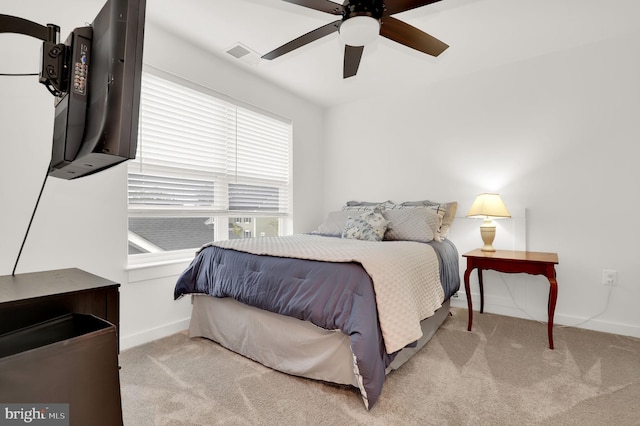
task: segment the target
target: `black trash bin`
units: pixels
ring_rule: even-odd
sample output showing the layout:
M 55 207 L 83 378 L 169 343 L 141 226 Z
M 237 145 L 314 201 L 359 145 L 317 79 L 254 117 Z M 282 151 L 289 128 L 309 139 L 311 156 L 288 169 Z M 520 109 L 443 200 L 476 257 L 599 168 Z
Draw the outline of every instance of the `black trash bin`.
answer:
M 69 425 L 99 425 L 112 426 L 123 425 L 118 365 L 118 344 L 115 326 L 92 315 L 74 313 L 4 334 L 0 336 L 0 403 L 45 404 L 69 404 Z

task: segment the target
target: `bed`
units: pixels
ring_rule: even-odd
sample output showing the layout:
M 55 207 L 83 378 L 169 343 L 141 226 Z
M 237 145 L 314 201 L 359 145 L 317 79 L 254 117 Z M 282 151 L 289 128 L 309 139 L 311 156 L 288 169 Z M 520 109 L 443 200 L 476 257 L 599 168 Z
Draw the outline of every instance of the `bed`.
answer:
M 399 367 L 428 342 L 447 316 L 450 297 L 458 291 L 460 283 L 457 251 L 454 244 L 446 238 L 457 204 L 443 204 L 423 201 L 412 203 L 373 203 L 349 202 L 339 211 L 329 213 L 324 222 L 312 233 L 278 237 L 249 238 L 214 242 L 203 247 L 177 281 L 174 294 L 175 299 L 192 294 L 193 308 L 189 332 L 191 337 L 205 337 L 276 370 L 303 377 L 354 386 L 360 390 L 365 407 L 372 408 L 380 395 L 386 374 Z

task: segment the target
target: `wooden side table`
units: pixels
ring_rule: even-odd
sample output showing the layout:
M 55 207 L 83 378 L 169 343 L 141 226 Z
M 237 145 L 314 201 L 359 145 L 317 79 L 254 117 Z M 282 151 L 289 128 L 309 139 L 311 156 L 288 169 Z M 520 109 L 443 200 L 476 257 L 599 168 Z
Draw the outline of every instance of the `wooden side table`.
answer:
M 557 297 L 557 284 L 555 266 L 558 262 L 558 255 L 554 253 L 498 250 L 494 252 L 486 252 L 479 249 L 461 255 L 467 258 L 467 266 L 464 276 L 465 289 L 468 305 L 468 331 L 472 330 L 473 313 L 469 279 L 472 270 L 477 268 L 481 302 L 480 313 L 483 313 L 484 305 L 483 282 L 482 270 L 493 270 L 505 273 L 526 273 L 534 275 L 544 275 L 548 279 L 550 286 L 548 304 L 548 336 L 550 349 L 554 349 L 553 340 L 553 321 Z

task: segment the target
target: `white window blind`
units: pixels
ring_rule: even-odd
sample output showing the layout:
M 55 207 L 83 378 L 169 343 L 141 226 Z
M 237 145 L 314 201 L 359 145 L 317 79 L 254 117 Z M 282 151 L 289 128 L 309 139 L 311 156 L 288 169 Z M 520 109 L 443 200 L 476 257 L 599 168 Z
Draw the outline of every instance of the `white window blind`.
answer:
M 161 211 L 187 214 L 196 212 L 219 213 L 252 213 L 269 212 L 269 216 L 285 216 L 289 214 L 290 124 L 265 114 L 235 105 L 206 92 L 194 89 L 148 73 L 143 73 L 138 147 L 136 159 L 129 161 L 129 202 L 130 214 Z

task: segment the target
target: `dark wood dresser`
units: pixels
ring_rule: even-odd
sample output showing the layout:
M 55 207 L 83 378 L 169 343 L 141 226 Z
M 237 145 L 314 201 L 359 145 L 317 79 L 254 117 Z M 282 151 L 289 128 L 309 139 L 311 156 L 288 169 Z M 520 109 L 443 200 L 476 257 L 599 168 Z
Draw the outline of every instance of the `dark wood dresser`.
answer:
M 6 410 L 31 410 L 65 419 L 70 426 L 119 426 L 123 424 L 118 358 L 119 346 L 119 284 L 78 269 L 64 269 L 0 277 L 0 403 L 5 403 Z M 50 406 L 56 409 L 51 413 Z
M 66 269 L 20 274 L 13 276 L 0 276 L 0 335 L 8 332 L 70 313 L 92 314 L 109 322 L 115 326 L 119 336 L 119 284 L 81 270 L 73 268 Z

